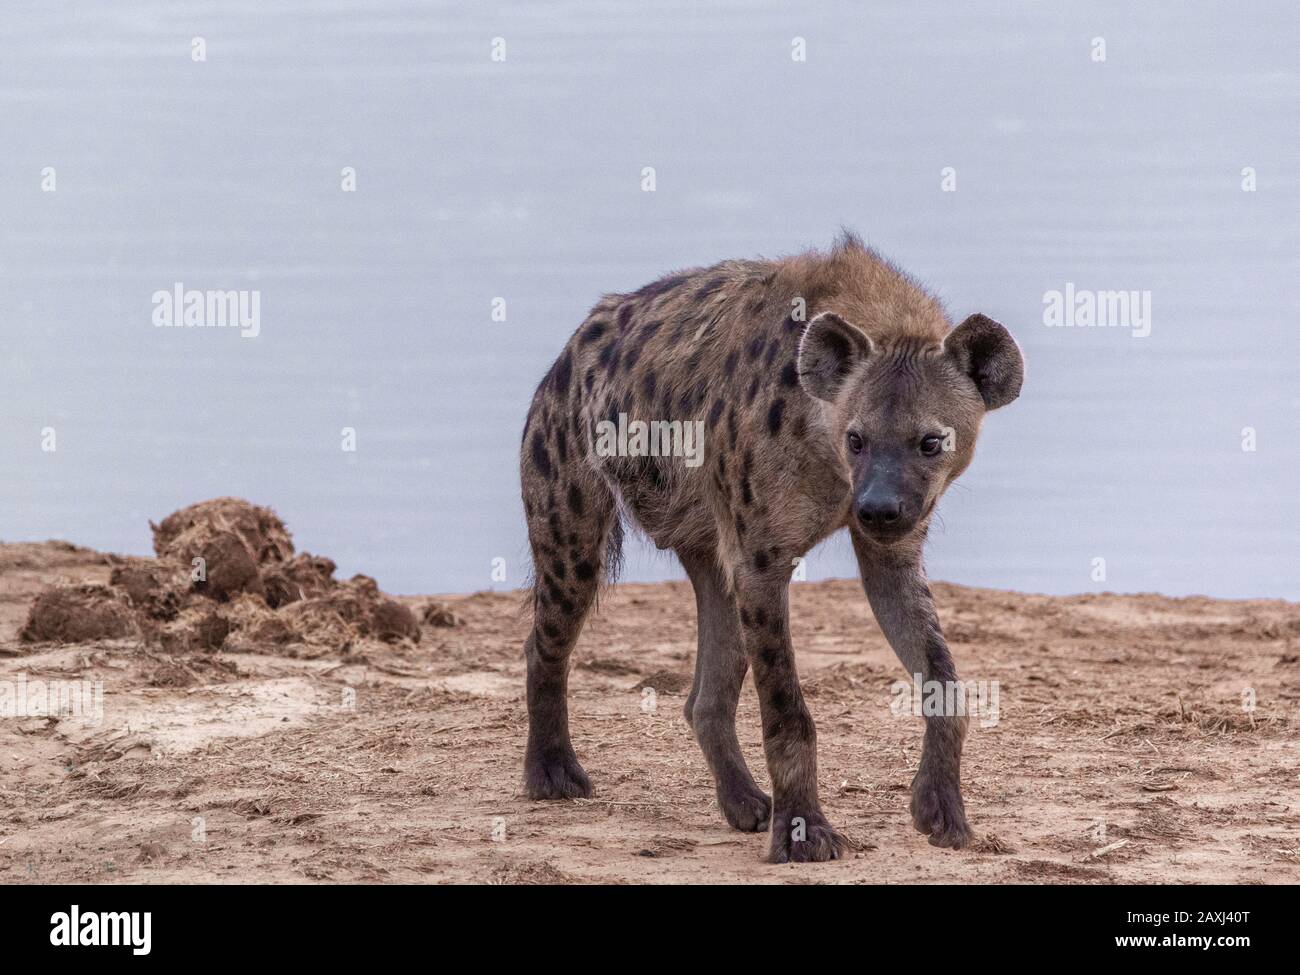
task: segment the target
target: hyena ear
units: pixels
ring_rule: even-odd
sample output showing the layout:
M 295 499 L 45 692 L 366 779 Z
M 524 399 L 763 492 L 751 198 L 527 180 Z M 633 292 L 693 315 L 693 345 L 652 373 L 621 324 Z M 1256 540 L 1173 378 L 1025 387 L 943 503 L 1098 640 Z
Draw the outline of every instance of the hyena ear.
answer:
M 840 391 L 847 376 L 871 355 L 873 348 L 871 339 L 862 331 L 830 311 L 817 316 L 806 326 L 800 340 L 797 357 L 797 368 L 800 382 L 806 392 L 816 398 L 833 402 Z
M 947 354 L 953 357 L 961 371 L 970 377 L 979 391 L 987 410 L 993 410 L 1012 402 L 1019 396 L 1024 378 L 1024 361 L 1018 345 L 1003 325 L 979 313 L 970 316 L 945 337 L 944 348 Z

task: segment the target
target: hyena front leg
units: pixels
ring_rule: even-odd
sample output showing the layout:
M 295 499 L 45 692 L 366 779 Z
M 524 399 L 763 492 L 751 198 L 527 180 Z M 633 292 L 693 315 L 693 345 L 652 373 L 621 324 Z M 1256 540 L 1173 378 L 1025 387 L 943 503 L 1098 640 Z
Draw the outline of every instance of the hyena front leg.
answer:
M 817 789 L 816 731 L 798 680 L 788 625 L 788 593 L 789 569 L 773 558 L 762 570 L 736 573 L 736 595 L 746 651 L 752 668 L 759 699 L 765 752 L 773 790 L 769 863 L 825 861 L 842 857 L 848 846 L 844 837 L 832 828 L 821 811 Z
M 938 682 L 946 688 L 957 681 L 956 668 L 944 638 L 926 579 L 919 549 L 897 552 L 865 542 L 852 536 L 866 594 L 880 628 L 913 680 Z M 974 837 L 966 819 L 960 784 L 961 753 L 968 723 L 964 710 L 956 714 L 926 715 L 922 756 L 912 785 L 911 812 L 914 826 L 937 847 L 962 848 Z
M 696 594 L 698 639 L 695 679 L 685 709 L 686 720 L 692 727 L 714 778 L 718 803 L 730 826 L 749 833 L 766 830 L 769 822 L 771 800 L 755 783 L 739 746 L 735 726 L 737 704 L 748 665 L 737 609 L 713 554 L 696 556 L 679 552 Z
M 532 417 L 522 463 L 523 491 L 534 564 L 533 625 L 525 645 L 529 729 L 525 757 L 525 790 L 531 799 L 589 798 L 592 786 L 573 749 L 569 733 L 567 687 L 570 655 L 610 560 L 614 560 L 621 538 L 615 500 L 609 489 L 584 466 L 569 447 L 563 428 L 546 422 L 545 414 Z

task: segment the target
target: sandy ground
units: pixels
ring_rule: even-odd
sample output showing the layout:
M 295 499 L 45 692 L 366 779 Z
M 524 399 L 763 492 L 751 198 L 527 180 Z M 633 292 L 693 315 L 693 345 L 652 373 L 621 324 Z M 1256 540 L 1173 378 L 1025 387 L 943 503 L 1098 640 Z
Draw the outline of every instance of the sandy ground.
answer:
M 793 628 L 803 680 L 818 727 L 821 792 L 826 812 L 859 846 L 852 858 L 831 864 L 770 866 L 762 862 L 767 837 L 730 831 L 717 811 L 707 769 L 681 714 L 694 657 L 694 603 L 687 583 L 619 586 L 606 596 L 577 648 L 570 698 L 575 744 L 596 788 L 592 801 L 532 803 L 520 795 L 520 765 L 525 734 L 521 645 L 525 632 L 517 593 L 446 597 L 462 625 L 424 630 L 421 642 L 345 657 L 298 659 L 273 653 L 169 656 L 127 640 L 62 646 L 19 644 L 16 634 L 37 591 L 55 579 L 104 582 L 110 570 L 103 555 L 58 543 L 0 546 L 0 692 L 26 681 L 103 681 L 103 717 L 0 717 L 0 879 L 12 883 L 121 882 L 691 882 L 710 883 L 979 882 L 983 883 L 1300 882 L 1300 755 L 1295 742 L 1300 696 L 1300 606 L 1284 602 L 1098 595 L 1061 598 L 936 585 L 936 597 L 963 679 L 998 683 L 998 715 L 973 719 L 964 774 L 968 813 L 981 841 L 973 851 L 937 851 L 910 828 L 906 791 L 919 755 L 922 719 L 891 711 L 891 685 L 901 675 L 855 582 L 837 581 L 793 586 Z M 747 682 L 739 720 L 741 739 L 759 782 L 765 782 L 754 695 Z

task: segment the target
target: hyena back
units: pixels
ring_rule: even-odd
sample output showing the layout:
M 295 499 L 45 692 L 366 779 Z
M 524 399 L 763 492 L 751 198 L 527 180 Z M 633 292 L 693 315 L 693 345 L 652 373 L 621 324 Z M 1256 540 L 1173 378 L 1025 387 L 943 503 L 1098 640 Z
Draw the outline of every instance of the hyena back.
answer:
M 848 234 L 830 250 L 774 261 L 733 261 L 668 276 L 636 292 L 603 297 L 568 343 L 534 395 L 524 431 L 521 456 L 523 497 L 534 561 L 533 627 L 526 644 L 529 729 L 524 783 L 531 798 L 588 797 L 592 788 L 570 742 L 567 708 L 568 658 L 600 584 L 616 570 L 625 517 L 680 558 L 695 589 L 698 615 L 697 671 L 684 711 L 714 776 L 719 806 L 730 825 L 748 831 L 771 829 L 769 860 L 824 860 L 841 856 L 846 844 L 821 813 L 817 792 L 815 729 L 797 678 L 788 622 L 788 584 L 797 559 L 840 527 L 849 529 L 868 599 L 884 633 L 911 676 L 953 682 L 957 676 L 935 613 L 920 557 L 933 505 L 970 462 L 983 414 L 1016 398 L 1024 371 L 1019 349 L 1001 324 L 975 314 L 954 329 L 935 298 Z M 912 787 L 912 822 L 938 846 L 961 847 L 971 839 L 960 792 L 960 759 L 966 724 L 964 715 L 927 716 L 922 759 Z M 633 420 L 704 421 L 704 462 L 597 450 L 598 433 L 620 425 Z M 737 743 L 734 713 L 748 668 L 753 668 L 773 798 L 756 785 Z

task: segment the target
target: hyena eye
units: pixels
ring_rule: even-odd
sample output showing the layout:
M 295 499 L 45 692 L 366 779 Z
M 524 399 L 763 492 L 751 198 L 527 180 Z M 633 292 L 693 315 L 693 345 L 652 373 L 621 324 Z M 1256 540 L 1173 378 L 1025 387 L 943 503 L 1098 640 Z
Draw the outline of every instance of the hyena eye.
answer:
M 921 441 L 920 449 L 922 454 L 926 456 L 935 456 L 941 452 L 943 443 L 942 438 L 936 435 L 929 435 Z
M 864 443 L 860 435 L 855 432 L 850 432 L 847 437 L 848 445 L 851 451 L 855 454 L 861 453 L 864 447 Z

